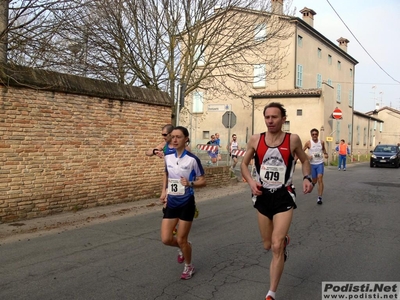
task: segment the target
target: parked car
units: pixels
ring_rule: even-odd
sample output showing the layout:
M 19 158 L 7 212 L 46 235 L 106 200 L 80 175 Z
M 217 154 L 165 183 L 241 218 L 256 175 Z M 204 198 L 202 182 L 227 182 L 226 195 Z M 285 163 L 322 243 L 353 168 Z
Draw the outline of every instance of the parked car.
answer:
M 393 145 L 389 144 L 384 145 L 380 144 L 381 145 L 377 145 L 373 151 L 369 151 L 372 153 L 370 160 L 370 166 L 371 168 L 375 166 L 392 166 L 396 168 L 399 168 L 400 164 L 400 150 L 398 146 L 394 144 Z

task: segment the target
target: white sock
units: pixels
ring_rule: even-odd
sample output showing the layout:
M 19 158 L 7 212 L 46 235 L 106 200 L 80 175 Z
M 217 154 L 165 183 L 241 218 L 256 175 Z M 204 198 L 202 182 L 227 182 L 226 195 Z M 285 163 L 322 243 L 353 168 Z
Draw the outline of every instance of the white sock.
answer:
M 275 300 L 275 295 L 276 293 L 270 290 L 269 290 L 267 294 L 267 296 L 272 296 Z

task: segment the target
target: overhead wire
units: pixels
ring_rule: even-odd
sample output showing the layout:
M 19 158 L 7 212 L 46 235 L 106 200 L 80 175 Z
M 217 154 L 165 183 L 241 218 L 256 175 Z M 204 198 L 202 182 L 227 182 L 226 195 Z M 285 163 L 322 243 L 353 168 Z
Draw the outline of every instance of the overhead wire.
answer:
M 394 81 L 400 84 L 400 81 L 397 80 L 393 77 L 382 67 L 380 65 L 372 56 L 367 50 L 361 43 L 353 33 L 332 5 L 329 1 L 330 0 L 326 0 L 338 17 L 349 31 L 351 34 L 362 48 L 373 61 L 382 71 Z

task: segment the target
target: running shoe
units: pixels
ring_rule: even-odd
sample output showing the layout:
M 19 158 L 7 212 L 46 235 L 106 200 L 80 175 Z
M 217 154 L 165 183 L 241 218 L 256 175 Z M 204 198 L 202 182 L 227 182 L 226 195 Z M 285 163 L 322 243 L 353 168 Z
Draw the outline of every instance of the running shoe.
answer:
M 284 260 L 285 262 L 288 258 L 288 254 L 287 245 L 289 245 L 290 241 L 290 239 L 289 235 L 287 235 L 285 236 L 284 247 Z
M 199 211 L 196 205 L 195 209 L 194 218 L 197 218 L 199 214 Z
M 322 203 L 322 198 L 320 197 L 318 197 L 317 204 L 321 205 Z
M 174 236 L 176 236 L 177 232 L 177 227 L 175 227 L 172 233 L 173 233 Z
M 181 264 L 184 262 L 184 256 L 180 248 L 178 248 L 178 252 L 177 261 L 180 265 Z
M 181 275 L 181 279 L 187 280 L 191 278 L 195 272 L 195 269 L 193 265 L 189 265 L 191 266 L 185 266 L 183 273 Z
M 273 297 L 269 295 L 269 296 L 266 297 L 265 300 L 275 300 Z

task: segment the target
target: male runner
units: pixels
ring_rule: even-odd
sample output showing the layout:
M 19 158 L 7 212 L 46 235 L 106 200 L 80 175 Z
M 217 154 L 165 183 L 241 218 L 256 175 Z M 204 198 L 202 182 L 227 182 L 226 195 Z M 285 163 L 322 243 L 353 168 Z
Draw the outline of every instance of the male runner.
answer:
M 289 243 L 288 233 L 293 214 L 293 209 L 296 208 L 292 177 L 294 169 L 294 155 L 302 161 L 303 183 L 302 189 L 304 193 L 309 193 L 313 190 L 312 180 L 310 175 L 311 169 L 307 156 L 303 150 L 301 141 L 298 135 L 283 132 L 282 127 L 286 120 L 286 111 L 280 103 L 271 102 L 264 109 L 263 114 L 268 131 L 260 134 L 253 135 L 248 142 L 246 152 L 241 164 L 241 172 L 251 189 L 252 194 L 257 196 L 254 206 L 258 211 L 258 223 L 265 250 L 272 249 L 272 258 L 270 266 L 270 286 L 265 300 L 275 300 L 275 295 L 283 271 L 285 258 L 287 254 L 286 247 Z M 257 173 L 256 180 L 252 179 L 248 166 L 253 156 Z
M 312 172 L 312 178 L 314 186 L 318 181 L 318 195 L 317 204 L 322 204 L 322 196 L 324 188 L 323 178 L 324 170 L 324 158 L 328 158 L 328 155 L 326 151 L 324 141 L 319 140 L 319 131 L 314 127 L 310 132 L 312 139 L 306 142 L 303 148 L 304 151 L 308 149 L 308 153 L 310 161 Z

